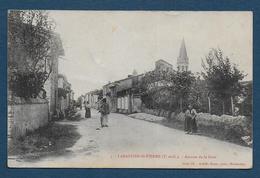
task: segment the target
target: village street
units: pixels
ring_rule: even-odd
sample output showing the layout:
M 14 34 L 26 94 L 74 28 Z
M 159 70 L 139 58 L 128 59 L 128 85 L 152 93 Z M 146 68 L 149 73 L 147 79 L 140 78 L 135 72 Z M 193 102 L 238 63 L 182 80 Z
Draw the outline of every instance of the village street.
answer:
M 134 119 L 122 114 L 112 113 L 109 116 L 109 127 L 97 130 L 100 126 L 99 114 L 96 110 L 92 110 L 92 118 L 79 121 L 61 121 L 60 124 L 71 124 L 76 125 L 81 138 L 76 143 L 73 147 L 69 148 L 68 154 L 57 156 L 46 157 L 32 162 L 22 160 L 16 161 L 15 159 L 9 160 L 8 165 L 10 167 L 90 167 L 144 167 L 148 167 L 151 165 L 164 168 L 177 167 L 199 167 L 203 165 L 205 167 L 211 167 L 211 164 L 218 164 L 217 167 L 228 167 L 242 166 L 236 164 L 245 163 L 249 163 L 241 167 L 247 167 L 251 165 L 250 160 L 252 161 L 252 149 L 250 148 L 237 145 L 198 135 L 186 135 L 183 131 L 170 128 L 155 123 Z M 84 116 L 84 110 L 80 110 L 81 115 Z

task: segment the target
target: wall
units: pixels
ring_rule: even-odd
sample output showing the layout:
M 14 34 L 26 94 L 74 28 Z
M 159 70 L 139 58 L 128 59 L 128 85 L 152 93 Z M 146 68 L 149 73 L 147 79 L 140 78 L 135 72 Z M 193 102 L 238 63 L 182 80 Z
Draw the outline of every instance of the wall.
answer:
M 58 88 L 64 88 L 64 84 L 62 83 L 64 83 L 63 79 L 64 80 L 62 77 L 58 77 Z
M 52 118 L 57 108 L 58 96 L 58 56 L 53 56 L 52 72 L 51 72 L 49 77 L 46 81 L 44 85 L 44 88 L 46 92 L 46 99 L 48 100 L 49 104 L 49 108 L 50 118 Z M 49 67 L 48 64 L 46 67 L 50 68 Z M 60 79 L 59 82 L 61 82 Z
M 91 93 L 88 93 L 85 95 L 84 102 L 89 102 L 90 107 L 97 109 L 98 107 L 98 97 L 99 95 Z
M 53 70 L 46 82 L 45 81 L 44 88 L 46 92 L 46 99 L 47 99 L 49 103 L 49 107 L 50 117 L 52 118 L 57 108 L 58 96 L 58 61 L 56 58 L 54 61 Z
M 173 66 L 167 62 L 163 60 L 159 60 L 155 62 L 155 70 L 162 70 L 163 71 L 172 70 L 172 68 Z
M 64 117 L 65 115 L 65 111 L 69 106 L 68 100 L 69 100 L 68 96 L 67 95 L 65 99 L 63 96 L 60 96 L 58 99 L 58 104 L 57 109 L 58 107 L 59 114 L 62 113 L 63 113 Z
M 252 118 L 243 116 L 239 116 L 221 115 L 223 116 L 212 115 L 208 113 L 198 113 L 196 117 L 196 121 L 198 129 L 199 134 L 211 137 L 244 145 L 245 143 L 242 137 L 247 137 L 252 138 L 253 131 L 252 124 Z M 154 121 L 160 121 L 162 117 L 168 120 L 163 123 L 173 128 L 184 129 L 185 115 L 184 113 L 177 113 L 161 109 L 148 109 L 143 107 L 142 110 L 143 113 L 138 114 L 130 115 L 132 117 L 145 120 Z M 160 116 L 158 118 L 154 117 L 150 117 L 149 115 L 142 115 L 144 113 L 156 116 Z M 248 143 L 247 142 L 248 146 L 252 143 Z
M 142 104 L 141 98 L 138 96 L 133 96 L 132 101 L 132 112 L 141 112 L 141 108 Z
M 131 111 L 130 104 L 130 100 L 131 102 L 129 94 L 127 95 L 122 97 L 118 97 L 117 100 L 118 104 L 117 105 L 117 111 L 121 113 L 130 113 Z
M 33 131 L 37 129 L 42 126 L 46 125 L 48 123 L 49 113 L 49 109 L 48 102 L 47 100 L 37 99 L 33 99 L 35 100 L 25 101 L 20 101 L 19 103 L 15 103 L 8 105 L 8 137 L 11 138 L 16 138 L 24 136 L 28 131 Z

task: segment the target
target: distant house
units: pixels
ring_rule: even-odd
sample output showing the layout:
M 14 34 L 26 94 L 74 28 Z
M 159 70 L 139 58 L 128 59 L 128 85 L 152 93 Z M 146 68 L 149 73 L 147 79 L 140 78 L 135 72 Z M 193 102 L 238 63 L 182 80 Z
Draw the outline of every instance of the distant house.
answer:
M 110 83 L 107 84 L 103 86 L 103 96 L 107 98 L 108 103 L 110 107 L 111 112 L 130 113 L 136 112 L 140 112 L 141 110 L 141 99 L 138 84 L 141 81 L 143 74 L 139 75 L 129 75 L 127 78 Z
M 173 68 L 172 64 L 171 64 L 164 60 L 160 59 L 159 61 L 158 59 L 155 63 L 155 70 L 164 71 L 169 71 L 173 70 Z
M 98 101 L 102 98 L 103 94 L 103 91 L 101 90 L 95 90 L 90 92 L 89 92 L 85 94 L 85 102 L 88 102 L 91 107 L 97 109 L 98 109 Z

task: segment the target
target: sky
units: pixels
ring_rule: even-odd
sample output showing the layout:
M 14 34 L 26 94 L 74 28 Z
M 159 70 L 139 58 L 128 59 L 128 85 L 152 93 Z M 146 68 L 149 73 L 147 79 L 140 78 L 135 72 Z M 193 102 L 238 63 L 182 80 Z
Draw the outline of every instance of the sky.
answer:
M 65 55 L 59 61 L 59 72 L 67 76 L 68 80 L 72 85 L 76 97 L 96 89 L 101 89 L 104 84 L 125 78 L 135 70 L 140 74 L 154 69 L 156 60 L 162 59 L 172 64 L 174 69 L 177 68 L 176 64 L 182 40 L 184 38 L 189 59 L 189 69 L 193 72 L 202 72 L 201 61 L 208 53 L 211 48 L 219 48 L 223 50 L 224 54 L 230 58 L 231 62 L 237 65 L 240 70 L 247 74 L 245 80 L 252 80 L 252 12 L 224 12 L 166 11 L 59 11 L 50 11 L 50 17 L 56 22 L 56 27 L 55 31 L 60 34 L 63 44 Z

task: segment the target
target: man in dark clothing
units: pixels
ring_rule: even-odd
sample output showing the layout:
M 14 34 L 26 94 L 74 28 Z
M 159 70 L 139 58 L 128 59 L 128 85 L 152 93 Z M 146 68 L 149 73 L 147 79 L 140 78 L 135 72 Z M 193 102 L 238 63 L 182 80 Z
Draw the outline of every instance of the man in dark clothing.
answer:
M 102 102 L 100 106 L 99 111 L 101 114 L 101 118 L 100 116 L 101 122 L 101 127 L 108 127 L 108 114 L 110 113 L 109 110 L 109 106 L 107 102 L 106 103 L 106 98 L 104 98 L 103 97 Z

